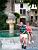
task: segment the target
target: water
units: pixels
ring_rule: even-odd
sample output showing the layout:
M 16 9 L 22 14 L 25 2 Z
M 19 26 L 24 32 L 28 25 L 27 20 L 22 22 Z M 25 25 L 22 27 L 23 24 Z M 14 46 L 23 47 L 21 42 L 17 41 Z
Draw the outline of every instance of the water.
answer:
M 14 37 L 19 36 L 19 34 L 18 30 L 15 30 L 13 35 L 13 33 L 9 33 L 9 31 L 8 31 L 2 30 L 4 31 L 0 31 L 0 37 Z

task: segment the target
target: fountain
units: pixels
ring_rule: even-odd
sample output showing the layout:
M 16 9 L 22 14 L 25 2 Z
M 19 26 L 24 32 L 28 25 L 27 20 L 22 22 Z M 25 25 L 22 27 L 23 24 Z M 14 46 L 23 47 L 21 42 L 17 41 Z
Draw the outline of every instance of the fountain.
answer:
M 15 18 L 16 18 L 14 14 L 10 13 L 8 14 L 8 18 L 6 22 L 7 23 L 9 24 L 9 33 L 14 33 L 14 28 Z
M 6 21 L 6 23 L 10 24 L 9 25 L 9 32 L 10 34 L 8 35 L 12 35 L 14 32 L 14 25 L 16 17 L 15 16 L 13 13 L 14 13 L 14 0 L 8 0 L 10 1 L 7 5 L 7 7 L 5 11 L 5 14 L 7 14 L 8 18 Z M 5 38 L 0 38 L 1 41 L 0 42 L 1 46 L 0 47 L 2 47 L 2 49 L 6 49 L 9 48 L 7 49 L 11 48 L 12 50 L 13 46 L 13 42 L 12 40 L 14 39 L 11 37 L 12 38 L 8 37 L 10 38 L 6 37 L 7 38 L 3 37 Z M 9 5 L 10 5 L 10 6 L 9 7 Z M 12 41 L 12 42 L 11 42 L 11 41 Z
M 14 14 L 15 7 L 14 3 L 15 5 L 15 0 L 9 0 L 7 6 L 7 7 L 5 11 L 5 12 L 8 16 L 8 20 L 7 18 L 6 23 L 10 24 L 9 25 L 9 33 L 14 33 L 14 28 L 15 18 L 16 18 Z

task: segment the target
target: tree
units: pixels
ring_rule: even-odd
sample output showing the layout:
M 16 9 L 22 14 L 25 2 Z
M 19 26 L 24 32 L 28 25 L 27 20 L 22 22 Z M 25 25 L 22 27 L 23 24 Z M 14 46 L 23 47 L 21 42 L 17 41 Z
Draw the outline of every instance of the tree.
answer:
M 17 20 L 20 16 L 20 14 L 16 13 L 13 14 L 16 16 L 16 23 L 17 25 Z
M 8 24 L 6 23 L 7 17 L 8 19 L 7 15 L 2 12 L 0 12 L 0 30 L 4 30 L 8 29 Z
M 37 7 L 37 13 L 38 11 L 38 0 L 24 0 L 24 3 L 29 3 L 30 6 L 31 4 L 31 8 L 33 3 L 35 8 L 35 4 Z
M 8 18 L 6 14 L 5 15 L 3 11 L 5 10 L 6 6 L 5 4 L 7 3 L 7 0 L 0 0 L 0 30 L 1 30 L 5 29 L 3 30 L 7 29 L 8 25 L 7 27 L 8 24 L 6 24 L 6 19 Z
M 0 11 L 3 11 L 6 7 L 6 5 L 5 5 L 7 2 L 7 0 L 0 0 Z
M 17 20 L 20 16 L 20 14 L 16 13 L 13 14 L 16 16 L 16 22 L 14 26 L 15 31 L 17 28 L 18 28 L 16 24 L 17 24 Z

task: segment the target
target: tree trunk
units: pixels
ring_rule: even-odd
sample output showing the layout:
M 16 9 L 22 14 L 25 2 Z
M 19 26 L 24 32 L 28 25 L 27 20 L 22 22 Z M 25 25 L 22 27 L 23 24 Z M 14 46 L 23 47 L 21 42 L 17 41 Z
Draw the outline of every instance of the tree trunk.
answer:
M 13 13 L 15 9 L 14 3 L 15 5 L 15 0 L 11 0 L 11 9 Z

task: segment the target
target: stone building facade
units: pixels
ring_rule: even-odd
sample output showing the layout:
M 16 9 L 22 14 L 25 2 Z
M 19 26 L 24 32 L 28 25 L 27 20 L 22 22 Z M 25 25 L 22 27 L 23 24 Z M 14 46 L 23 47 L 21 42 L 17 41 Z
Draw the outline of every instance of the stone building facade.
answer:
M 30 20 L 32 23 L 36 21 L 37 23 L 38 19 L 38 14 L 37 16 L 38 12 L 37 14 L 37 8 L 35 4 L 35 8 L 33 4 L 31 9 L 29 5 L 28 7 L 28 4 L 23 3 L 23 0 L 18 0 L 20 1 L 16 0 L 12 1 L 14 0 L 8 0 L 8 1 L 7 5 L 6 3 L 7 7 L 5 11 L 6 14 L 9 14 L 9 12 L 16 12 L 20 14 L 20 18 L 18 19 L 19 23 L 21 20 L 24 21 L 25 23 L 25 19 L 26 20 Z M 29 10 L 29 11 L 28 12 L 28 10 Z M 21 19 L 21 18 L 22 18 L 23 19 Z M 28 19 L 28 18 L 29 18 L 30 19 Z

